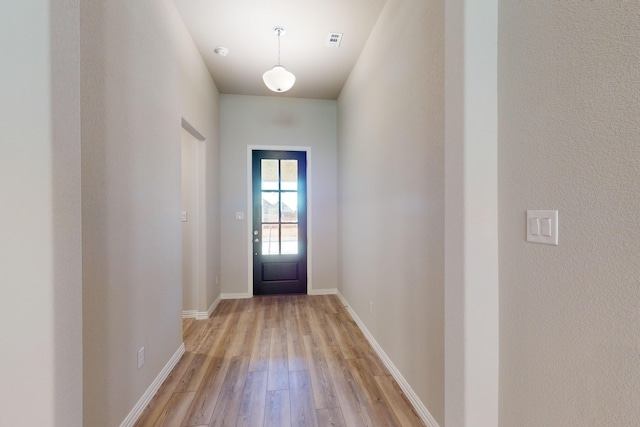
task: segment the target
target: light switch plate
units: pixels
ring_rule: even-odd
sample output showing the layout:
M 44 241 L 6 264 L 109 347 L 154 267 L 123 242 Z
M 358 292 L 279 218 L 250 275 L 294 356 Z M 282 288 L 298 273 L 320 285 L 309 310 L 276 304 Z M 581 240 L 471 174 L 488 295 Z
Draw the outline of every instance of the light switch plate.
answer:
M 558 210 L 527 210 L 527 241 L 529 242 L 553 245 L 558 245 Z
M 236 211 L 235 214 L 235 218 L 238 220 L 243 220 L 244 218 L 244 212 L 242 211 Z
M 187 222 L 188 215 L 187 211 L 182 211 L 181 214 L 181 221 L 183 222 Z

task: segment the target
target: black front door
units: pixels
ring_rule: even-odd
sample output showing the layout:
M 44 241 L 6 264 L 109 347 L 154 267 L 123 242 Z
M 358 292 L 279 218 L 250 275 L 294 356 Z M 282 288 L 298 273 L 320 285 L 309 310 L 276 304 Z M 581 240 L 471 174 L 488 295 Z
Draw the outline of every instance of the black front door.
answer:
M 253 244 L 253 287 L 255 295 L 268 294 L 307 293 L 307 243 L 306 186 L 306 153 L 295 151 L 271 151 L 253 150 L 252 156 L 253 228 L 252 234 Z

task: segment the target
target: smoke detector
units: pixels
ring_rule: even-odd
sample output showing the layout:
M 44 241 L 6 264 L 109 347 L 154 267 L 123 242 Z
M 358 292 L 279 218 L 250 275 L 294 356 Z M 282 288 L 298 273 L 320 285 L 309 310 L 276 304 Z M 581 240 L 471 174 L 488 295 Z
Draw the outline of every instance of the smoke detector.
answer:
M 328 34 L 326 45 L 328 47 L 339 47 L 342 39 L 343 33 L 339 33 L 333 32 Z
M 229 52 L 228 48 L 224 47 L 217 47 L 214 49 L 214 53 L 215 53 L 222 57 L 227 56 L 228 52 Z

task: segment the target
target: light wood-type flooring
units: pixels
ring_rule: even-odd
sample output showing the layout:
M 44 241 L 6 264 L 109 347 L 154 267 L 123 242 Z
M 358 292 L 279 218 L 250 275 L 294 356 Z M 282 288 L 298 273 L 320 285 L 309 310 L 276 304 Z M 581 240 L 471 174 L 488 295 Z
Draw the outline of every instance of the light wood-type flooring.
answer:
M 184 324 L 184 339 L 186 351 L 139 419 L 135 426 L 241 426 L 258 427 L 347 426 L 424 426 L 401 390 L 336 295 L 313 296 L 301 295 L 256 297 L 240 300 L 222 300 L 209 320 L 185 319 Z

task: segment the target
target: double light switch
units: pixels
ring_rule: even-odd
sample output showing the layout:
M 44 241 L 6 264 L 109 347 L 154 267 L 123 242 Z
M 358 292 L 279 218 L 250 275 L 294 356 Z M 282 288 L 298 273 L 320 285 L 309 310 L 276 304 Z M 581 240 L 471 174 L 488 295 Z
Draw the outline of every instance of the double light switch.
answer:
M 537 243 L 553 245 L 558 245 L 558 210 L 527 210 L 527 241 Z

